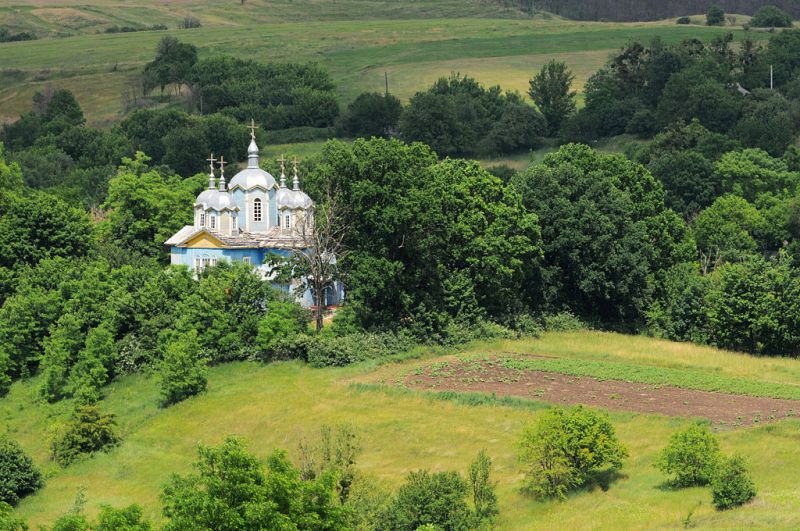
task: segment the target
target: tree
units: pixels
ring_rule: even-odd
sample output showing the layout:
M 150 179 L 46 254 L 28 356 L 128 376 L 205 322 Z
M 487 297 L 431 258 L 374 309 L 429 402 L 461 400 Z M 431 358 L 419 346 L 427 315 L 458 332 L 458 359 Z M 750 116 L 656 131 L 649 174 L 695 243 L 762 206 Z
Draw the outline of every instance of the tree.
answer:
M 4 148 L 2 143 L 0 143 L 0 189 L 7 190 L 15 190 L 19 191 L 23 184 L 23 176 L 19 165 L 13 161 L 9 163 L 4 159 Z
M 44 483 L 40 472 L 34 465 L 31 459 L 17 443 L 10 439 L 3 437 L 0 441 L 0 503 L 16 504 L 20 499 L 42 487 Z
M 23 519 L 15 517 L 13 508 L 8 504 L 6 502 L 0 501 L 0 529 L 7 531 L 28 531 L 28 525 Z
M 724 25 L 725 21 L 725 13 L 723 9 L 714 3 L 713 5 L 709 6 L 706 13 L 706 24 L 710 26 L 720 25 Z
M 567 308 L 580 316 L 610 322 L 638 320 L 649 303 L 653 288 L 651 275 L 657 271 L 693 258 L 693 243 L 684 223 L 665 208 L 663 187 L 644 167 L 617 155 L 600 154 L 586 146 L 573 144 L 547 155 L 542 163 L 516 175 L 512 182 L 528 210 L 537 214 L 541 225 L 544 256 L 541 282 L 528 284 L 528 289 L 537 297 L 543 297 L 545 307 L 557 312 Z
M 336 499 L 333 484 L 335 479 L 330 473 L 312 481 L 302 481 L 298 470 L 288 459 L 284 451 L 276 451 L 269 457 L 265 473 L 260 462 L 246 451 L 243 444 L 235 439 L 229 438 L 217 448 L 200 446 L 194 473 L 182 477 L 174 475 L 162 492 L 163 514 L 168 520 L 165 530 L 196 530 L 213 529 L 221 531 L 231 531 L 243 529 L 338 529 L 346 527 L 348 512 Z
M 116 353 L 114 337 L 108 325 L 101 325 L 89 331 L 86 336 L 85 345 L 79 354 L 70 372 L 69 380 L 70 394 L 78 398 L 81 403 L 96 403 L 100 398 L 100 388 L 114 378 L 114 365 Z
M 200 349 L 196 332 L 191 331 L 167 344 L 164 354 L 160 372 L 161 384 L 161 405 L 165 407 L 180 402 L 205 390 L 207 386 L 207 362 Z
M 275 353 L 275 347 L 285 339 L 292 338 L 304 332 L 308 326 L 308 311 L 304 309 L 294 302 L 279 300 L 267 302 L 266 313 L 258 322 L 258 334 L 256 342 L 260 351 L 270 357 Z
M 691 219 L 699 212 L 711 204 L 721 192 L 721 184 L 715 177 L 713 164 L 701 154 L 695 151 L 686 150 L 665 153 L 652 161 L 648 167 L 652 174 L 663 183 L 665 191 L 665 202 L 668 207 L 680 213 L 687 219 Z
M 762 98 L 749 100 L 743 109 L 742 116 L 733 129 L 733 133 L 746 147 L 762 149 L 775 157 L 780 157 L 794 141 L 797 133 L 797 123 L 800 118 L 800 107 L 796 101 L 788 99 L 777 93 L 771 92 Z
M 91 529 L 98 531 L 149 531 L 153 528 L 148 521 L 143 518 L 143 511 L 141 507 L 135 504 L 124 508 L 118 509 L 105 505 L 100 507 L 100 512 L 98 516 L 97 522 Z
M 662 472 L 673 476 L 672 483 L 677 486 L 682 487 L 700 486 L 708 484 L 715 477 L 721 458 L 721 454 L 716 436 L 710 432 L 707 426 L 702 424 L 692 424 L 684 430 L 677 432 L 671 436 L 668 444 L 660 454 L 654 466 Z
M 711 483 L 713 504 L 719 511 L 740 506 L 752 500 L 756 495 L 756 487 L 750 478 L 743 458 L 738 455 L 723 461 Z
M 389 504 L 380 522 L 380 528 L 401 531 L 414 531 L 425 525 L 432 525 L 445 531 L 452 531 L 471 528 L 471 515 L 465 499 L 468 493 L 468 485 L 457 472 L 445 472 L 431 473 L 426 470 L 409 473 L 403 486 L 401 486 L 396 496 Z
M 402 113 L 402 106 L 399 99 L 390 94 L 369 93 L 365 92 L 359 95 L 349 106 L 343 120 L 343 127 L 348 135 L 368 137 L 374 136 L 379 137 L 386 137 L 395 129 Z
M 197 61 L 197 48 L 190 44 L 180 42 L 176 37 L 164 36 L 158 44 L 155 57 L 153 61 L 145 65 L 144 73 L 147 92 L 158 85 L 163 95 L 164 88 L 171 83 L 182 84 L 187 81 L 192 68 Z
M 666 271 L 659 287 L 657 295 L 647 311 L 647 321 L 648 329 L 653 335 L 675 341 L 688 341 L 701 344 L 709 342 L 707 297 L 712 279 L 707 275 L 701 275 L 700 268 L 694 263 L 681 263 Z
M 490 480 L 490 476 L 492 465 L 492 461 L 483 449 L 481 450 L 474 461 L 470 464 L 469 473 L 469 485 L 474 509 L 476 516 L 479 520 L 486 520 L 491 522 L 499 512 L 497 499 L 495 491 L 496 484 Z
M 550 136 L 556 135 L 559 131 L 563 122 L 575 111 L 576 105 L 575 100 L 576 92 L 570 90 L 575 77 L 565 63 L 551 59 L 529 82 L 530 88 L 528 93 L 543 115 L 547 124 L 547 129 Z
M 568 491 L 585 485 L 602 471 L 615 471 L 622 467 L 623 461 L 628 455 L 627 450 L 618 440 L 607 416 L 579 406 L 570 409 L 554 408 L 544 411 L 534 425 L 525 427 L 520 441 L 519 458 L 525 467 L 525 490 L 538 497 L 554 497 L 565 498 Z
M 739 151 L 731 152 L 724 154 L 715 165 L 715 173 L 721 184 L 723 191 L 735 194 L 751 202 L 755 202 L 762 194 L 768 193 L 780 195 L 787 191 L 794 192 L 800 183 L 800 172 L 790 172 L 784 160 L 771 157 L 768 153 L 760 149 L 747 149 Z
M 745 199 L 734 195 L 728 195 L 719 198 L 709 207 L 700 213 L 694 223 L 694 232 L 703 265 L 706 271 L 724 262 L 740 261 L 759 251 L 758 240 L 767 227 L 759 211 Z
M 749 22 L 751 27 L 792 27 L 792 18 L 784 11 L 772 5 L 766 5 L 759 8 Z

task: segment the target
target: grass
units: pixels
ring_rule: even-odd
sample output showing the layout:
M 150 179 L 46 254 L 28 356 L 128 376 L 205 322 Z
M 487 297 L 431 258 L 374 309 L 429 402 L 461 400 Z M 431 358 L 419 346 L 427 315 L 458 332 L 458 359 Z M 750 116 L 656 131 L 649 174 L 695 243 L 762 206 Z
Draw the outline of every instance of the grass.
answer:
M 793 475 L 785 473 L 800 466 L 800 422 L 794 420 L 720 433 L 723 450 L 746 456 L 760 494 L 754 502 L 734 511 L 715 512 L 707 489 L 663 490 L 664 477 L 651 466 L 669 435 L 689 421 L 658 416 L 611 413 L 612 422 L 631 455 L 622 471 L 625 476 L 606 491 L 580 491 L 564 502 L 536 502 L 519 493 L 521 474 L 514 447 L 523 426 L 535 420 L 542 403 L 498 399 L 488 395 L 426 394 L 384 386 L 356 384 L 444 358 L 433 352 L 423 359 L 376 367 L 374 363 L 335 369 L 313 369 L 296 361 L 263 365 L 244 361 L 211 368 L 208 392 L 168 409 L 158 409 L 156 379 L 144 375 L 128 376 L 111 385 L 101 407 L 117 415 L 124 442 L 108 454 L 100 454 L 62 470 L 48 460 L 47 427 L 67 417 L 70 403 L 44 404 L 36 396 L 37 379 L 15 384 L 9 396 L 0 400 L 0 429 L 19 441 L 48 475 L 46 488 L 21 502 L 19 511 L 35 528 L 69 509 L 80 485 L 85 487 L 88 498 L 87 512 L 94 513 L 102 502 L 117 505 L 139 502 L 149 517 L 160 522 L 158 492 L 171 474 L 189 471 L 197 444 L 216 444 L 231 433 L 247 439 L 251 451 L 263 459 L 276 447 L 286 448 L 297 459 L 297 444 L 303 437 L 314 437 L 321 424 L 351 423 L 360 435 L 364 450 L 358 462 L 359 469 L 390 488 L 397 488 L 406 472 L 421 468 L 463 471 L 478 451 L 484 447 L 494 460 L 501 514 L 498 529 L 609 528 L 647 529 L 680 526 L 693 506 L 692 522 L 699 527 L 788 529 L 800 527 L 800 489 Z M 755 358 L 718 350 L 609 333 L 571 332 L 545 334 L 541 339 L 479 343 L 463 349 L 463 355 L 543 353 L 569 360 L 613 361 L 648 367 L 685 367 L 760 381 L 796 382 L 800 364 L 795 360 Z
M 30 108 L 30 95 L 48 85 L 73 89 L 91 124 L 105 124 L 121 119 L 121 94 L 141 67 L 153 57 L 156 44 L 166 33 L 197 45 L 202 58 L 223 53 L 263 61 L 318 61 L 330 70 L 344 104 L 363 91 L 384 91 L 384 73 L 388 73 L 390 91 L 405 100 L 437 79 L 453 72 L 469 74 L 488 85 L 499 84 L 509 90 L 527 91 L 529 79 L 550 57 L 565 61 L 575 72 L 577 89 L 581 89 L 587 78 L 604 64 L 609 54 L 631 40 L 649 41 L 658 34 L 666 44 L 689 38 L 711 39 L 732 29 L 739 40 L 743 34 L 739 29 L 696 26 L 679 26 L 670 21 L 659 23 L 608 23 L 574 22 L 550 16 L 529 16 L 488 1 L 420 0 L 412 3 L 383 0 L 300 0 L 271 2 L 250 0 L 243 6 L 227 1 L 185 0 L 162 5 L 138 0 L 121 5 L 105 0 L 90 0 L 78 6 L 62 0 L 36 0 L 23 6 L 12 0 L 0 0 L 0 25 L 66 37 L 0 44 L 0 121 L 13 119 Z M 172 27 L 185 16 L 198 16 L 203 22 L 202 29 L 114 34 L 97 33 L 110 25 L 137 25 L 164 22 Z M 767 34 L 752 32 L 747 35 L 756 39 L 765 38 Z

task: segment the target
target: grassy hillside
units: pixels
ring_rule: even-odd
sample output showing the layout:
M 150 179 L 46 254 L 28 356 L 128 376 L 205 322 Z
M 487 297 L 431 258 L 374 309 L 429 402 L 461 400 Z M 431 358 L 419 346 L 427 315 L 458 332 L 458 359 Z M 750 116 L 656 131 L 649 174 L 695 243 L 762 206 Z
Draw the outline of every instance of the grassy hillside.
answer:
M 664 477 L 652 468 L 653 459 L 670 434 L 688 420 L 630 413 L 612 413 L 612 422 L 632 455 L 622 471 L 625 476 L 607 491 L 578 492 L 566 502 L 535 502 L 517 492 L 521 479 L 514 446 L 523 425 L 535 419 L 539 407 L 470 406 L 452 400 L 443 401 L 393 386 L 396 376 L 439 358 L 429 352 L 424 359 L 377 367 L 362 365 L 340 369 L 312 369 L 297 362 L 272 364 L 232 363 L 211 370 L 209 392 L 166 410 L 156 408 L 157 385 L 153 377 L 130 376 L 113 385 L 101 407 L 118 415 L 125 442 L 118 448 L 62 470 L 49 462 L 45 433 L 49 425 L 66 417 L 70 404 L 44 405 L 36 397 L 37 380 L 15 384 L 9 397 L 0 401 L 0 417 L 5 427 L 49 474 L 46 488 L 22 502 L 18 511 L 34 524 L 45 523 L 69 508 L 79 486 L 86 486 L 89 513 L 102 503 L 121 504 L 139 502 L 150 517 L 159 520 L 158 493 L 171 473 L 188 471 L 198 443 L 215 444 L 231 433 L 245 437 L 252 452 L 264 458 L 276 447 L 287 448 L 296 459 L 299 439 L 314 436 L 322 424 L 350 423 L 361 436 L 364 449 L 358 468 L 391 488 L 397 486 L 406 472 L 423 467 L 439 470 L 465 469 L 478 450 L 485 447 L 494 460 L 501 510 L 500 529 L 605 528 L 636 528 L 677 527 L 694 507 L 693 523 L 699 527 L 743 528 L 748 527 L 797 528 L 800 524 L 800 488 L 789 470 L 800 468 L 800 421 L 791 420 L 754 428 L 730 430 L 720 433 L 723 451 L 741 453 L 749 460 L 760 495 L 744 508 L 720 513 L 712 509 L 708 489 L 666 490 L 661 487 Z M 695 372 L 746 379 L 756 382 L 798 385 L 800 362 L 786 359 L 763 359 L 683 344 L 597 332 L 549 333 L 539 340 L 507 341 L 472 345 L 466 352 L 498 355 L 528 353 L 575 360 L 612 361 L 650 367 L 689 368 Z M 386 382 L 385 386 L 353 386 L 353 381 Z
M 610 24 L 575 22 L 548 15 L 529 16 L 489 2 L 441 0 L 371 2 L 358 0 L 322 2 L 303 0 L 276 2 L 249 0 L 244 6 L 232 1 L 203 2 L 188 0 L 155 6 L 145 1 L 118 3 L 111 0 L 95 0 L 76 6 L 60 0 L 41 0 L 21 6 L 7 0 L 0 1 L 0 25 L 21 29 L 31 29 L 45 35 L 73 35 L 27 42 L 0 44 L 0 120 L 10 120 L 29 108 L 32 94 L 46 86 L 72 89 L 94 125 L 120 119 L 122 93 L 146 62 L 152 59 L 156 43 L 167 33 L 199 46 L 201 56 L 228 54 L 260 60 L 318 61 L 330 69 L 345 104 L 362 91 L 383 91 L 385 71 L 389 74 L 390 91 L 405 99 L 437 78 L 455 71 L 467 73 L 488 84 L 497 84 L 524 92 L 531 75 L 552 57 L 566 61 L 575 73 L 578 89 L 606 60 L 609 53 L 633 39 L 648 41 L 657 34 L 667 43 L 694 37 L 708 40 L 730 29 L 699 26 L 678 26 L 672 23 Z M 204 26 L 198 29 L 114 34 L 97 34 L 110 25 L 167 23 L 171 28 L 186 15 L 199 17 Z

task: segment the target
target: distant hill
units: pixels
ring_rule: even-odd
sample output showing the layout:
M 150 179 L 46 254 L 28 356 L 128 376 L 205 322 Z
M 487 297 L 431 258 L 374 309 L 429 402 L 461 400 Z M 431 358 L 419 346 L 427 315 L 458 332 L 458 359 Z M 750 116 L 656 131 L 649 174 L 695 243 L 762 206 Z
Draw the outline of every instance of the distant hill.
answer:
M 796 0 L 718 0 L 533 0 L 534 8 L 551 12 L 568 18 L 580 20 L 641 21 L 656 20 L 705 13 L 710 5 L 717 4 L 727 12 L 750 15 L 764 5 L 774 5 L 784 10 L 795 18 L 800 18 L 800 3 Z M 529 5 L 532 0 L 519 0 L 524 5 Z

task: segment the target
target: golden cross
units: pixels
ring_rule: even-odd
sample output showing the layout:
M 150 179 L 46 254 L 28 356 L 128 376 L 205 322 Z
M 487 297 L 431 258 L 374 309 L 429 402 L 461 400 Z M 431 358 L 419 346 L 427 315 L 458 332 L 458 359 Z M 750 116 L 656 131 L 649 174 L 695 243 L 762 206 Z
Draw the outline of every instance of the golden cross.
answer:
M 250 126 L 248 126 L 251 131 L 251 139 L 254 140 L 255 140 L 255 131 L 258 127 L 255 124 L 254 120 L 251 117 L 251 122 Z
M 296 155 L 293 159 L 293 163 L 294 175 L 297 176 L 298 174 L 298 165 L 299 161 Z
M 206 159 L 209 163 L 211 171 L 213 172 L 214 168 L 213 164 L 218 160 L 213 157 L 213 153 L 212 152 L 209 159 Z
M 283 153 L 281 156 L 278 160 L 280 164 L 281 174 L 284 174 L 285 172 L 285 165 L 286 159 Z
M 224 160 L 224 156 L 221 155 L 219 160 L 219 164 L 222 177 L 223 175 L 224 177 L 224 167 L 227 163 Z

